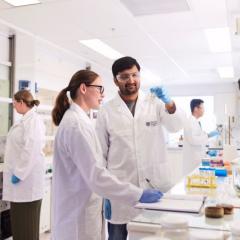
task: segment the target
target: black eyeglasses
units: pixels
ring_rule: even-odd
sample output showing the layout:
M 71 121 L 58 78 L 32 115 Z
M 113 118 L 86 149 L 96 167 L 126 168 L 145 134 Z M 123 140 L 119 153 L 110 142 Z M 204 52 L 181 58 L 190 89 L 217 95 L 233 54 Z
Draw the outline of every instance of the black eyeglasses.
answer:
M 86 84 L 85 85 L 89 87 L 94 87 L 98 88 L 99 91 L 102 95 L 104 92 L 104 86 L 100 85 Z

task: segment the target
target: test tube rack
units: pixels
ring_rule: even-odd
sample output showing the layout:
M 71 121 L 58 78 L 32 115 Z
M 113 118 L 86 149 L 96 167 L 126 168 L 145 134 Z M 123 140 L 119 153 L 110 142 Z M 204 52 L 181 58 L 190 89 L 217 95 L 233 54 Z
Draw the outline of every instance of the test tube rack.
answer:
M 214 176 L 202 176 L 195 174 L 197 175 L 193 174 L 195 175 L 187 176 L 187 182 L 186 186 L 188 187 L 192 187 L 207 188 L 215 188 L 217 187 L 216 182 L 216 177 Z

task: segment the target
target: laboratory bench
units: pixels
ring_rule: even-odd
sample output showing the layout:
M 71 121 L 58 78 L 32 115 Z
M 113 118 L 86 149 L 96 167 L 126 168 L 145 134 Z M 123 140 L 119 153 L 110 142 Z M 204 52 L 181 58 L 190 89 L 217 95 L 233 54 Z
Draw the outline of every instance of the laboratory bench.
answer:
M 139 240 L 145 237 L 149 236 L 153 236 L 156 234 L 160 235 L 163 231 L 162 222 L 163 219 L 170 215 L 186 219 L 189 227 L 187 232 L 202 231 L 207 231 L 219 233 L 223 233 L 225 237 L 223 239 L 231 240 L 230 224 L 237 220 L 240 221 L 240 208 L 235 208 L 234 209 L 234 213 L 230 215 L 226 215 L 222 218 L 211 218 L 205 217 L 204 210 L 204 205 L 200 212 L 195 214 L 191 213 L 176 212 L 153 210 L 143 210 L 142 213 L 135 218 L 128 224 L 129 240 Z M 240 207 L 240 198 L 238 198 L 232 186 L 232 177 L 227 177 L 223 178 L 217 178 L 217 188 L 187 188 L 186 186 L 185 179 L 176 184 L 168 193 L 172 194 L 188 196 L 189 195 L 203 195 L 208 196 L 205 205 L 211 205 L 211 203 L 228 201 L 228 203 L 233 201 Z M 175 237 L 169 239 L 179 240 L 183 238 L 180 237 L 174 238 Z M 189 239 L 184 237 L 183 240 Z

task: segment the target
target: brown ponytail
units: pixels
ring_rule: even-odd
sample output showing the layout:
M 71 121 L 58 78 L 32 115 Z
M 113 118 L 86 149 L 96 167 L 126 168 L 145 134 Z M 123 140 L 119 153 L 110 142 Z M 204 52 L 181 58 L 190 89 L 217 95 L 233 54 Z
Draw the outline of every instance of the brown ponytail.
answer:
M 57 97 L 52 113 L 52 118 L 55 125 L 58 126 L 63 118 L 64 114 L 70 106 L 70 103 L 67 94 L 68 90 L 70 93 L 71 99 L 73 99 L 73 100 L 77 98 L 77 91 L 79 87 L 82 83 L 89 84 L 91 84 L 99 75 L 92 71 L 86 70 L 80 70 L 73 75 L 69 83 L 68 87 L 64 88 L 59 94 Z
M 37 107 L 40 103 L 40 101 L 38 100 L 34 100 L 32 94 L 31 95 L 30 91 L 26 90 L 22 90 L 18 91 L 18 92 L 14 94 L 14 99 L 18 102 L 22 101 L 26 104 L 28 108 L 30 108 L 34 107 L 35 104 Z
M 64 114 L 68 108 L 69 108 L 70 104 L 69 100 L 67 96 L 67 88 L 65 88 L 59 93 L 56 99 L 55 106 L 52 111 L 52 118 L 55 125 L 58 126 L 60 123 L 62 119 Z
M 39 106 L 40 102 L 39 100 L 33 100 L 31 103 L 32 106 L 36 105 L 34 106 Z

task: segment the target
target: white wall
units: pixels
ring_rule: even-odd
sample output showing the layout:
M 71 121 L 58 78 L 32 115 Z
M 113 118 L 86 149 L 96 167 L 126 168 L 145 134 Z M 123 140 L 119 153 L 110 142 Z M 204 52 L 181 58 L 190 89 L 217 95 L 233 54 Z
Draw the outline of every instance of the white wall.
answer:
M 31 37 L 25 34 L 17 33 L 16 36 L 16 50 L 15 54 L 16 58 L 15 67 L 15 81 L 14 92 L 18 91 L 19 81 L 20 80 L 26 80 L 31 81 L 31 87 L 34 93 L 34 86 L 36 70 L 35 62 L 34 62 L 36 51 L 36 40 Z
M 112 79 L 111 70 L 105 69 L 98 65 L 88 60 L 75 55 L 75 54 L 62 49 L 57 46 L 24 33 L 16 32 L 16 61 L 15 84 L 15 91 L 18 91 L 18 80 L 30 80 L 31 82 L 32 90 L 34 90 L 34 83 L 37 82 L 39 88 L 43 88 L 60 91 L 63 88 L 67 86 L 73 74 L 77 71 L 86 67 L 86 63 L 91 63 L 91 69 L 100 75 L 104 82 L 105 90 L 105 102 L 116 94 L 117 90 Z
M 170 95 L 175 96 L 213 96 L 214 98 L 214 114 L 216 115 L 217 123 L 225 123 L 227 115 L 234 116 L 238 117 L 237 104 L 237 95 L 239 91 L 236 83 L 223 83 L 221 84 L 210 84 L 206 85 L 206 84 L 193 85 L 189 85 L 167 86 L 168 92 L 169 90 Z M 227 112 L 224 110 L 227 109 Z
M 23 79 L 37 82 L 39 88 L 45 88 L 59 91 L 67 85 L 71 77 L 77 70 L 84 69 L 87 62 L 90 62 L 92 66 L 92 70 L 98 72 L 104 81 L 105 89 L 105 102 L 117 93 L 117 89 L 112 79 L 111 69 L 105 69 L 88 60 L 75 55 L 52 44 L 29 35 L 17 32 L 16 43 L 16 90 L 18 87 L 18 80 Z M 227 115 L 234 115 L 238 120 L 237 107 L 237 95 L 239 91 L 236 84 L 232 83 L 219 83 L 217 84 L 181 85 L 169 85 L 167 88 L 171 96 L 214 96 L 215 106 L 214 110 L 218 123 L 223 123 L 226 117 L 225 110 L 227 105 Z M 35 87 L 33 83 L 31 87 Z M 146 89 L 144 90 L 148 91 L 150 90 Z
M 40 88 L 48 88 L 54 90 L 60 90 L 65 87 L 66 87 L 72 76 L 75 72 L 81 69 L 85 69 L 88 60 L 77 56 L 58 47 L 47 43 L 40 40 L 38 40 L 36 46 L 36 60 L 35 58 L 36 66 L 36 79 L 38 83 Z M 104 69 L 103 69 L 98 65 L 91 63 L 91 69 L 99 74 L 103 79 L 105 84 L 108 83 L 111 76 L 110 73 L 110 68 L 108 72 Z
M 0 35 L 0 44 L 1 48 L 0 55 L 0 64 L 3 63 L 5 63 L 9 61 L 9 42 L 7 36 L 8 35 L 1 35 L 1 32 Z

